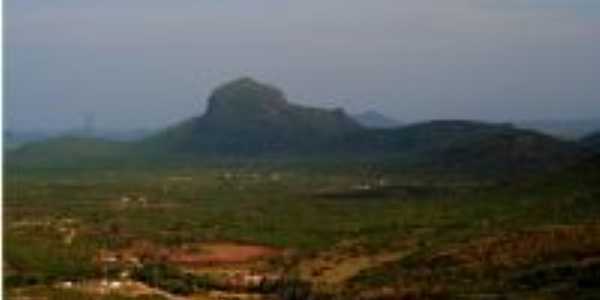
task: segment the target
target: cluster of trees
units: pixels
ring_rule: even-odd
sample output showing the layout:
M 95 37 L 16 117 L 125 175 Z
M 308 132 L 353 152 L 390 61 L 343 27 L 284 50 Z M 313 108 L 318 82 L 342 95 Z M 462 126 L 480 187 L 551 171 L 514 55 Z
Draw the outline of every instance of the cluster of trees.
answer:
M 196 275 L 184 272 L 175 267 L 160 263 L 144 265 L 133 274 L 135 279 L 143 282 L 149 285 L 177 295 L 189 295 L 198 292 L 213 290 L 218 290 L 225 291 L 235 289 L 206 275 Z M 288 300 L 304 300 L 309 299 L 318 300 L 331 299 L 331 296 L 317 294 L 313 290 L 312 285 L 308 282 L 296 279 L 284 278 L 277 280 L 264 280 L 255 286 L 249 286 L 244 288 L 244 292 L 272 295 L 275 299 Z
M 214 280 L 207 276 L 200 276 L 184 272 L 175 267 L 160 263 L 155 263 L 151 264 L 147 264 L 135 271 L 133 275 L 135 279 L 143 282 L 149 285 L 169 292 L 174 294 L 183 295 L 188 295 L 195 292 L 222 288 L 214 281 Z
M 82 279 L 99 277 L 102 273 L 96 266 L 90 263 L 93 255 L 92 247 L 79 243 L 75 244 L 70 247 L 64 247 L 61 241 L 57 241 L 50 235 L 45 237 L 43 232 L 38 232 L 35 237 L 25 236 L 20 236 L 10 233 L 5 234 L 4 258 L 6 263 L 3 280 L 6 287 L 13 287 L 43 284 L 51 284 L 60 281 L 77 281 Z

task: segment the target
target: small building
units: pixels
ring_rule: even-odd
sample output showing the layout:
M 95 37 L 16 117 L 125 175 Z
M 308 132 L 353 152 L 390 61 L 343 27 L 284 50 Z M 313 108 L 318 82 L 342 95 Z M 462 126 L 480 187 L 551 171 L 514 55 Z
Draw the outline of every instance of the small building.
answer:
M 112 289 L 117 289 L 121 288 L 123 284 L 122 283 L 121 281 L 111 281 L 109 284 L 109 288 Z

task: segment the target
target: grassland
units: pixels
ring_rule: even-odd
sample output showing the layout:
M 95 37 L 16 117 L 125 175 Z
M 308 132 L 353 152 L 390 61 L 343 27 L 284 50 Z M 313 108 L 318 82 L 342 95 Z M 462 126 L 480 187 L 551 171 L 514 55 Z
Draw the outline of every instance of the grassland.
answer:
M 12 297 L 43 295 L 48 299 L 130 299 L 132 295 L 89 294 L 83 290 L 59 288 L 56 284 L 118 278 L 123 270 L 138 269 L 151 264 L 161 264 L 177 270 L 163 277 L 175 286 L 179 277 L 194 283 L 194 288 L 178 294 L 189 299 L 210 299 L 212 290 L 256 293 L 281 299 L 332 299 L 426 299 L 469 298 L 558 299 L 571 298 L 592 299 L 600 295 L 600 164 L 590 162 L 569 170 L 538 176 L 499 181 L 488 178 L 467 178 L 453 174 L 401 171 L 373 173 L 350 168 L 313 171 L 305 168 L 231 167 L 196 167 L 55 169 L 41 170 L 9 169 L 6 176 L 4 202 L 4 269 L 5 295 Z M 173 253 L 202 252 L 202 245 L 223 242 L 270 247 L 278 254 L 243 263 L 198 265 L 182 263 L 172 259 Z M 240 270 L 255 274 L 272 274 L 311 292 L 294 294 L 270 287 L 230 287 L 221 277 Z M 108 265 L 102 263 L 102 253 L 119 253 L 119 262 Z M 122 262 L 127 255 L 138 257 L 138 266 Z M 157 294 L 136 296 L 145 299 L 168 297 Z

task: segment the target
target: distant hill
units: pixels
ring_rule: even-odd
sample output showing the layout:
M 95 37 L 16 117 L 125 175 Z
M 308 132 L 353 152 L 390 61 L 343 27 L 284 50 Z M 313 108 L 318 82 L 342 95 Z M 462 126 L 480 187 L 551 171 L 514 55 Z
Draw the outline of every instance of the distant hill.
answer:
M 3 132 L 3 146 L 4 150 L 13 150 L 27 143 L 39 141 L 47 139 L 55 134 L 51 132 L 30 130 L 28 131 L 24 131 L 5 129 Z
M 71 130 L 62 132 L 56 136 L 70 136 L 86 138 L 93 138 L 102 139 L 110 141 L 118 141 L 122 142 L 137 141 L 156 133 L 156 130 L 144 129 L 96 129 L 92 132 L 88 132 L 81 130 Z
M 28 143 L 16 149 L 6 153 L 6 159 L 8 164 L 16 164 L 20 166 L 35 167 L 52 167 L 56 166 L 65 167 L 77 167 L 86 164 L 94 164 L 108 162 L 118 162 L 127 159 L 132 152 L 129 144 L 93 138 L 67 137 L 58 137 L 41 141 Z
M 587 149 L 588 149 L 595 152 L 600 153 L 600 131 L 593 133 L 585 137 L 580 140 L 581 145 Z
M 398 121 L 388 117 L 376 111 L 370 110 L 365 112 L 351 116 L 358 122 L 365 127 L 372 128 L 391 128 L 398 127 L 404 125 Z
M 451 120 L 441 120 L 415 124 L 395 129 L 374 130 L 346 136 L 345 141 L 341 143 L 342 147 L 352 149 L 364 155 L 378 155 L 384 157 L 394 154 L 402 159 L 412 161 L 422 166 L 447 168 L 480 169 L 489 172 L 503 172 L 511 169 L 530 170 L 555 168 L 580 158 L 582 153 L 574 143 L 562 141 L 552 137 L 534 131 L 515 128 L 507 124 L 495 124 L 473 121 Z
M 523 128 L 536 130 L 556 137 L 564 138 L 574 140 L 579 139 L 594 132 L 600 131 L 600 119 L 583 119 L 581 120 L 536 120 L 515 122 L 516 126 Z
M 119 130 L 115 129 L 111 130 L 107 129 L 97 129 L 90 133 L 80 129 L 60 130 L 12 130 L 8 129 L 3 132 L 4 150 L 14 150 L 27 144 L 53 139 L 63 139 L 67 137 L 85 139 L 96 139 L 109 141 L 126 142 L 140 140 L 156 132 L 154 131 L 145 129 Z
M 399 166 L 467 170 L 490 174 L 553 169 L 581 158 L 581 151 L 576 143 L 568 142 L 530 130 L 516 128 L 510 125 L 457 120 L 439 120 L 395 128 L 374 129 L 364 127 L 340 109 L 329 110 L 302 106 L 289 102 L 281 90 L 248 78 L 241 78 L 218 87 L 210 96 L 207 110 L 203 115 L 195 117 L 136 142 L 120 143 L 94 139 L 63 138 L 31 144 L 9 153 L 9 162 L 31 164 L 31 162 L 75 165 L 77 161 L 127 162 L 138 161 L 155 164 L 179 162 L 187 165 L 199 161 L 250 160 L 258 158 L 268 162 L 273 160 L 316 161 L 323 163 L 335 161 L 353 165 L 360 161 L 371 162 L 387 167 Z

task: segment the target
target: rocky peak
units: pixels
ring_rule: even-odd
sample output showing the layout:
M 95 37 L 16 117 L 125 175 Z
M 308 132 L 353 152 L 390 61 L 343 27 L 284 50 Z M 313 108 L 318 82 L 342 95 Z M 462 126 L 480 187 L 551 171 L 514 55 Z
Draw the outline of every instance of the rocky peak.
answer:
M 281 111 L 286 109 L 288 105 L 285 95 L 282 91 L 272 86 L 261 83 L 249 77 L 243 77 L 217 87 L 208 100 L 207 116 L 211 117 L 220 116 L 246 116 L 256 114 L 260 114 L 271 113 Z

